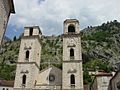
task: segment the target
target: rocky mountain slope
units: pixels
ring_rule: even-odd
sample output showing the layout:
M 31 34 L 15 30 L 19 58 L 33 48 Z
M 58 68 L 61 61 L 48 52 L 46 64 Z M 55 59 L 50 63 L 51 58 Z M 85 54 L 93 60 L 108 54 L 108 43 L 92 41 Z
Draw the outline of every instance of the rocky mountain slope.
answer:
M 108 72 L 113 71 L 116 66 L 117 63 L 119 63 L 120 55 L 120 23 L 115 20 L 110 22 L 104 23 L 100 26 L 96 26 L 96 27 L 89 26 L 83 30 L 81 32 L 82 48 L 83 66 L 85 71 L 90 70 L 95 70 L 100 69 L 104 70 Z M 20 38 L 18 39 L 13 41 L 9 41 L 4 44 L 2 49 L 0 52 L 0 76 L 1 78 L 10 79 L 14 79 L 16 64 L 18 56 L 20 44 Z M 43 36 L 42 39 L 42 54 L 41 65 L 40 69 L 44 69 L 46 67 L 50 64 L 52 64 L 60 68 L 61 68 L 62 54 L 62 40 L 61 35 L 57 36 Z M 87 71 L 84 75 L 84 82 L 86 83 L 90 82 L 90 80 Z M 47 63 L 50 62 L 52 63 Z M 54 62 L 56 63 L 53 63 Z
M 89 59 L 89 60 L 96 59 L 102 60 L 104 62 L 108 62 L 113 65 L 115 65 L 115 64 L 120 62 L 120 23 L 115 20 L 112 22 L 108 22 L 105 24 L 104 22 L 101 26 L 93 27 L 89 27 L 83 30 L 82 29 L 81 35 L 82 39 L 83 57 L 84 55 L 86 59 L 84 60 L 85 62 Z M 87 56 L 88 58 L 86 58 Z

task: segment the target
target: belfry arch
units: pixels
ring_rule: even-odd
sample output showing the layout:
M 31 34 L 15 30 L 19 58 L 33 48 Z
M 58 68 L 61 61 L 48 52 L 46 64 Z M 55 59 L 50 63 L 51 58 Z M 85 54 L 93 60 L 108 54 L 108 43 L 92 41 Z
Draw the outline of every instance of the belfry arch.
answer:
M 68 26 L 68 33 L 72 33 L 75 32 L 75 26 L 71 24 L 71 25 Z

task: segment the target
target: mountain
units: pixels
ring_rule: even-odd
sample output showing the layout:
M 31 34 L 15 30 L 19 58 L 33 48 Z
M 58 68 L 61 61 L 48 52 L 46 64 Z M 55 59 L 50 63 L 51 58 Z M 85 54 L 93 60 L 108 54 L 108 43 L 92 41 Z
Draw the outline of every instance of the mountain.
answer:
M 11 39 L 6 36 L 3 37 L 3 43 L 2 41 L 3 44 L 11 40 Z
M 10 41 L 11 39 L 6 36 L 5 37 L 4 35 L 3 40 Z
M 81 41 L 82 47 L 82 56 L 83 60 L 84 78 L 84 83 L 88 83 L 91 82 L 90 78 L 87 71 L 90 70 L 96 70 L 101 69 L 107 72 L 110 72 L 116 69 L 116 65 L 119 65 L 120 53 L 120 23 L 116 20 L 109 22 L 101 24 L 103 25 L 92 27 L 93 26 L 88 26 L 88 27 L 81 31 L 81 37 L 82 43 Z M 20 44 L 20 38 L 18 39 L 13 41 L 9 41 L 4 44 L 2 52 L 0 52 L 0 76 L 1 78 L 10 79 L 14 79 L 16 64 L 18 56 Z M 53 62 L 57 62 L 57 64 L 52 64 L 60 68 L 63 68 L 61 67 L 62 55 L 62 39 L 61 35 L 58 36 L 43 36 L 42 39 L 42 46 L 41 61 L 41 65 L 40 69 L 43 69 L 48 66 L 49 63 L 46 62 L 50 61 Z
M 103 62 L 116 66 L 116 64 L 120 62 L 119 59 L 120 61 L 120 38 L 119 40 L 120 36 L 120 23 L 115 20 L 112 22 L 113 21 L 105 23 L 104 23 L 100 26 L 93 27 L 89 27 L 83 30 L 82 30 L 81 34 L 82 40 L 83 56 L 84 63 L 85 62 L 86 62 L 90 60 L 101 60 Z

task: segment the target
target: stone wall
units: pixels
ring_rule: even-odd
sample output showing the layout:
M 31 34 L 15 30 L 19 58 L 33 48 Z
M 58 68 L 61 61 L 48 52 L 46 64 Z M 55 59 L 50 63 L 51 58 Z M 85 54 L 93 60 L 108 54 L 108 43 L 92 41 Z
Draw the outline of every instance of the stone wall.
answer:
M 9 1 L 10 0 L 0 0 L 0 44 L 1 46 L 2 39 L 4 35 L 7 25 L 9 17 L 10 12 Z

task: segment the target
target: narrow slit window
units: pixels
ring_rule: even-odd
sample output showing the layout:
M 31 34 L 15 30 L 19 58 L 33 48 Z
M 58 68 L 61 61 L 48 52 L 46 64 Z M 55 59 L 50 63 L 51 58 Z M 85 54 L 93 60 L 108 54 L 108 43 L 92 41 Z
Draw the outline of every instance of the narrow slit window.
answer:
M 74 49 L 71 48 L 70 51 L 70 59 L 74 59 Z
M 22 80 L 22 84 L 25 85 L 26 83 L 26 75 L 23 75 Z
M 29 59 L 29 55 L 30 53 L 27 49 L 26 54 L 26 59 Z
M 72 74 L 70 77 L 70 83 L 72 88 L 76 87 L 75 86 L 75 76 Z

